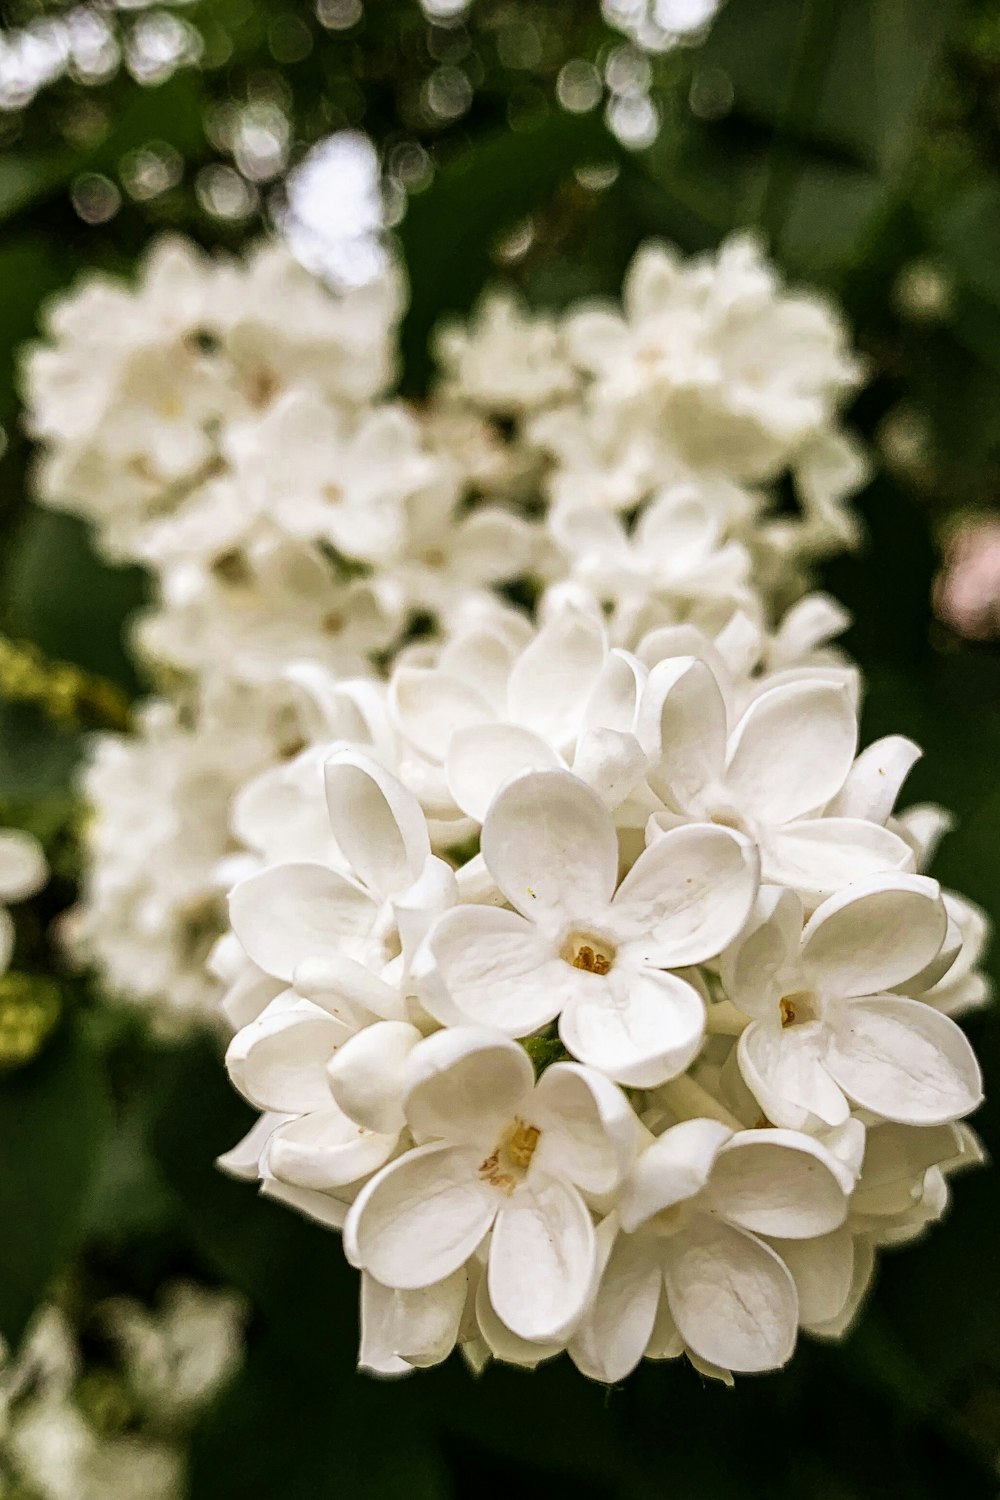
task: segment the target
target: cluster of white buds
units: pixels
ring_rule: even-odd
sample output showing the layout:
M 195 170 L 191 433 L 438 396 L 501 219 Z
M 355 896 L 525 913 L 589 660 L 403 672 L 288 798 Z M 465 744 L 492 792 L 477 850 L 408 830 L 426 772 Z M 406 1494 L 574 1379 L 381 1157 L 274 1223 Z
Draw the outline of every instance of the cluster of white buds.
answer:
M 632 263 L 621 308 L 578 305 L 559 315 L 533 314 L 502 293 L 436 339 L 442 377 L 423 406 L 386 396 L 399 298 L 396 282 L 331 298 L 272 248 L 240 268 L 203 263 L 172 245 L 152 257 L 137 293 L 85 289 L 53 314 L 53 342 L 29 364 L 34 429 L 48 441 L 42 494 L 93 516 L 107 545 L 154 568 L 160 595 L 139 636 L 165 687 L 139 738 L 104 746 L 90 780 L 98 804 L 91 876 L 77 921 L 92 954 L 127 992 L 222 999 L 231 1080 L 262 1117 L 224 1165 L 343 1235 L 346 1256 L 362 1273 L 362 1365 L 385 1374 L 439 1362 L 453 1349 L 530 1366 L 563 1350 L 591 1377 L 617 1381 L 642 1359 L 681 1355 L 719 1377 L 783 1365 L 800 1329 L 837 1336 L 852 1319 L 873 1271 L 873 1247 L 909 1238 L 944 1210 L 947 1174 L 979 1153 L 965 1119 L 982 1096 L 977 1061 L 954 1017 L 985 1000 L 983 914 L 921 872 L 946 821 L 936 808 L 894 809 L 917 747 L 895 735 L 858 752 L 858 671 L 832 643 L 848 622 L 835 600 L 806 592 L 811 562 L 854 537 L 849 501 L 866 469 L 838 414 L 860 373 L 835 314 L 819 298 L 786 291 L 749 238 L 693 262 L 651 245 Z M 118 331 L 80 316 L 87 298 L 111 298 Z M 290 300 L 260 303 L 261 267 Z M 69 396 L 87 361 L 87 417 Z M 229 930 L 216 914 L 229 887 Z
M 244 1308 L 232 1294 L 210 1291 L 185 1281 L 165 1285 L 156 1310 L 124 1297 L 96 1305 L 88 1319 L 86 1333 L 107 1349 L 106 1364 L 89 1364 L 78 1331 L 62 1309 L 53 1304 L 39 1312 L 16 1357 L 6 1358 L 0 1348 L 0 1493 L 42 1500 L 179 1500 L 184 1492 L 184 1443 L 195 1420 L 242 1361 Z

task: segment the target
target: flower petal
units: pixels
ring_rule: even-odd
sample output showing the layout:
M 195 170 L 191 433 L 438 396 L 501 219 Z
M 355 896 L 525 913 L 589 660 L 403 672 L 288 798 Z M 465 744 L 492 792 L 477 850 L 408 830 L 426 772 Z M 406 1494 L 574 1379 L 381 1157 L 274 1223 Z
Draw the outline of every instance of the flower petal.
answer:
M 548 742 L 531 730 L 512 724 L 484 724 L 457 730 L 451 737 L 447 752 L 446 773 L 450 792 L 460 810 L 481 823 L 499 788 L 514 776 L 526 772 L 561 766 L 560 757 Z
M 511 718 L 529 728 L 560 750 L 567 748 L 578 733 L 588 699 L 600 676 L 606 654 L 606 640 L 604 628 L 600 620 L 582 611 L 570 608 L 559 612 L 541 628 L 536 637 L 514 664 L 508 684 L 508 710 Z
M 383 1021 L 363 1028 L 341 1046 L 328 1064 L 327 1075 L 330 1090 L 339 1107 L 353 1122 L 371 1132 L 391 1134 L 402 1130 L 405 1120 L 402 1104 L 403 1082 L 406 1061 L 413 1049 L 421 1040 L 421 1034 L 415 1026 L 401 1021 Z
M 868 746 L 856 759 L 841 790 L 827 809 L 832 816 L 862 819 L 883 825 L 891 814 L 903 782 L 922 753 L 915 743 L 903 736 L 890 735 Z
M 809 1238 L 835 1231 L 846 1219 L 847 1200 L 834 1163 L 822 1145 L 805 1134 L 777 1128 L 739 1132 L 720 1150 L 706 1195 L 714 1210 L 729 1222 L 754 1234 L 791 1239 Z
M 750 816 L 767 824 L 783 824 L 824 806 L 842 787 L 854 758 L 857 739 L 856 715 L 847 692 L 833 685 L 808 681 L 788 683 L 765 692 L 751 704 L 733 735 L 725 781 L 734 799 Z
M 982 1077 L 973 1049 L 956 1023 L 923 1002 L 883 994 L 845 1005 L 825 1062 L 830 1073 L 856 1103 L 891 1121 L 926 1126 L 959 1119 L 976 1109 L 982 1100 Z
M 785 1364 L 794 1350 L 798 1319 L 798 1305 L 794 1279 L 777 1254 L 758 1239 L 724 1223 L 699 1215 L 694 1222 L 665 1244 L 665 1281 L 670 1309 L 684 1341 L 698 1357 L 722 1369 L 740 1373 L 776 1369 Z
M 752 922 L 720 959 L 720 975 L 726 994 L 738 1009 L 760 1021 L 775 1018 L 788 972 L 798 964 L 803 922 L 802 904 L 794 892 L 771 886 L 761 888 Z
M 630 969 L 619 963 L 605 976 L 586 974 L 571 1000 L 564 1005 L 559 1025 L 561 1039 L 574 1057 L 627 1087 L 652 1088 L 683 1072 L 699 1050 L 704 1035 L 705 1008 L 703 999 L 692 986 L 678 976 L 649 969 Z
M 786 1027 L 766 1022 L 754 1022 L 744 1030 L 739 1039 L 737 1054 L 742 1077 L 760 1105 L 767 1119 L 777 1125 L 798 1130 L 813 1128 L 819 1121 L 833 1127 L 842 1124 L 850 1112 L 842 1091 L 832 1080 L 825 1066 L 826 1038 L 821 1023 L 814 1022 Z
M 239 883 L 230 894 L 229 905 L 232 926 L 249 957 L 268 974 L 290 981 L 299 962 L 311 958 L 335 958 L 345 950 L 349 953 L 370 934 L 377 910 L 370 897 L 348 880 L 322 864 L 300 863 L 280 865 L 260 872 Z
M 270 1135 L 262 1157 L 262 1167 L 265 1172 L 293 1186 L 324 1192 L 333 1190 L 367 1177 L 383 1166 L 396 1147 L 397 1133 L 379 1134 L 363 1129 L 353 1121 L 331 1100 L 325 1108 L 299 1117 L 280 1126 Z
M 458 729 L 495 720 L 496 714 L 486 699 L 468 684 L 435 668 L 402 666 L 393 672 L 389 690 L 390 709 L 401 734 L 432 762 L 441 763 L 451 735 Z
M 553 953 L 553 942 L 539 935 L 519 914 L 491 906 L 467 905 L 444 913 L 430 933 L 413 969 L 425 1007 L 446 1025 L 461 1020 L 494 1027 L 510 1036 L 525 1036 L 551 1021 L 587 978 Z M 421 982 L 429 975 L 444 987 L 449 1008 L 439 1006 L 434 985 Z
M 409 1055 L 405 1068 L 403 1109 L 417 1139 L 435 1138 L 490 1148 L 495 1144 L 502 1130 L 526 1107 L 535 1081 L 531 1061 L 523 1048 L 501 1036 L 481 1028 L 460 1026 L 444 1029 L 423 1040 Z
M 431 852 L 425 817 L 417 800 L 392 775 L 371 758 L 352 750 L 341 750 L 328 759 L 324 768 L 327 807 L 334 836 L 350 867 L 368 889 L 383 900 L 402 893 L 418 879 Z
M 700 659 L 679 657 L 662 661 L 651 670 L 643 695 L 638 718 L 638 737 L 655 762 L 648 776 L 651 787 L 673 811 L 685 811 L 698 805 L 700 794 L 706 785 L 719 780 L 723 776 L 726 744 L 726 709 L 722 693 L 710 668 Z
M 499 1317 L 490 1300 L 487 1275 L 483 1274 L 480 1279 L 475 1298 L 475 1314 L 479 1332 L 493 1356 L 505 1363 L 532 1369 L 544 1360 L 555 1357 L 563 1351 L 563 1340 L 548 1344 L 529 1341 L 512 1332 Z
M 847 1227 L 841 1227 L 831 1233 L 810 1239 L 796 1240 L 771 1240 L 772 1246 L 787 1266 L 795 1281 L 798 1295 L 800 1324 L 805 1327 L 830 1323 L 844 1311 L 851 1293 L 854 1270 L 854 1238 Z
M 585 1192 L 603 1194 L 614 1191 L 631 1166 L 638 1148 L 639 1124 L 626 1095 L 603 1074 L 573 1063 L 556 1063 L 545 1070 L 537 1084 L 531 1106 L 532 1122 L 542 1130 L 535 1159 L 540 1170 L 573 1182 Z
M 879 825 L 856 819 L 830 817 L 796 821 L 782 828 L 769 830 L 766 839 L 761 842 L 761 876 L 764 881 L 795 889 L 808 906 L 815 906 L 827 896 L 854 882 L 875 874 L 913 871 L 914 859 L 912 849 L 897 834 Z
M 483 825 L 481 850 L 490 872 L 513 906 L 531 920 L 603 913 L 611 899 L 617 879 L 618 845 L 613 817 L 597 794 L 566 770 L 531 772 L 510 782 L 493 800 Z
M 649 1237 L 633 1237 L 625 1234 L 617 1236 L 586 1320 L 573 1339 L 569 1352 L 575 1364 L 587 1377 L 611 1384 L 619 1383 L 637 1366 L 644 1354 L 651 1338 L 663 1289 L 661 1264 L 656 1241 Z
M 337 1047 L 351 1035 L 351 1029 L 305 1000 L 279 1009 L 272 1004 L 258 1018 L 233 1036 L 226 1054 L 226 1066 L 234 1086 L 250 1102 L 262 1110 L 298 1115 L 327 1107 L 332 1101 L 325 1068 Z
M 479 1245 L 491 1225 L 497 1206 L 497 1192 L 478 1178 L 478 1155 L 445 1145 L 435 1144 L 416 1148 L 384 1167 L 363 1189 L 349 1210 L 344 1227 L 344 1250 L 349 1263 L 371 1274 L 385 1286 L 406 1290 L 425 1287 L 441 1281 L 459 1269 Z
M 666 1130 L 641 1155 L 621 1195 L 618 1210 L 623 1230 L 633 1232 L 662 1210 L 692 1199 L 706 1188 L 720 1150 L 733 1137 L 733 1130 L 714 1119 L 698 1118 L 685 1121 Z
M 362 1273 L 361 1302 L 361 1338 L 358 1360 L 359 1368 L 381 1374 L 400 1374 L 413 1367 L 424 1368 L 441 1363 L 453 1350 L 458 1338 L 468 1290 L 468 1274 L 464 1266 L 437 1284 L 409 1291 L 384 1287 L 367 1273 Z
M 534 1172 L 499 1210 L 491 1239 L 488 1264 L 488 1285 L 490 1300 L 500 1319 L 516 1334 L 530 1341 L 548 1343 L 565 1339 L 583 1314 L 590 1294 L 595 1266 L 596 1247 L 590 1213 L 575 1187 Z
M 822 993 L 844 997 L 871 995 L 896 986 L 924 970 L 939 953 L 947 931 L 947 914 L 937 882 L 919 874 L 872 877 L 830 897 L 817 909 L 803 931 L 802 964 L 812 984 Z
M 758 886 L 758 867 L 755 847 L 729 830 L 710 824 L 695 824 L 677 828 L 663 834 L 641 854 L 619 888 L 612 905 L 613 933 L 627 944 L 631 961 L 659 968 L 674 968 L 702 962 L 720 953 L 742 929 L 752 909 Z

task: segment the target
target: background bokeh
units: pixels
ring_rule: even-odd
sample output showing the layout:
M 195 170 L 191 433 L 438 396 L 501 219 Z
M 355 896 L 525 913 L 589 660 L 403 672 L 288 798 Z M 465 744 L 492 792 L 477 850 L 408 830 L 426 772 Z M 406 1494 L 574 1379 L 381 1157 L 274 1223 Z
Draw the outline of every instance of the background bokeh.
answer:
M 379 254 L 380 192 L 411 283 L 402 386 L 417 397 L 429 378 L 428 332 L 443 312 L 468 309 L 486 283 L 504 276 L 536 304 L 561 305 L 586 293 L 614 294 L 636 245 L 655 234 L 696 252 L 738 227 L 757 225 L 787 276 L 824 287 L 840 301 L 871 373 L 851 420 L 876 450 L 879 472 L 861 500 L 867 541 L 821 579 L 855 616 L 847 641 L 868 676 L 864 739 L 904 731 L 925 747 L 908 800 L 939 799 L 957 814 L 933 873 L 1000 912 L 1000 648 L 989 638 L 1000 582 L 985 569 L 985 624 L 933 613 L 934 583 L 955 528 L 1000 510 L 1000 10 L 988 0 L 743 0 L 662 2 L 577 0 L 229 0 L 156 6 L 130 0 L 67 6 L 8 0 L 0 43 L 0 823 L 32 828 L 44 841 L 57 878 L 19 917 L 17 966 L 59 1016 L 24 1066 L 9 1038 L 23 1019 L 16 994 L 0 993 L 0 1332 L 13 1343 L 53 1286 L 68 1303 L 122 1290 L 144 1296 L 178 1273 L 237 1288 L 251 1306 L 246 1366 L 199 1425 L 192 1455 L 191 1500 L 436 1500 L 497 1493 L 534 1497 L 564 1484 L 583 1500 L 922 1497 L 996 1495 L 1000 1460 L 1000 1195 L 992 1168 L 962 1177 L 947 1224 L 919 1246 L 887 1255 L 875 1296 L 843 1346 L 804 1342 L 788 1371 L 720 1388 L 679 1364 L 640 1368 L 620 1390 L 589 1386 L 565 1360 L 532 1374 L 496 1369 L 475 1380 L 460 1361 L 396 1384 L 355 1375 L 356 1283 L 332 1237 L 218 1175 L 212 1162 L 248 1125 L 208 1039 L 167 1047 L 60 964 L 51 925 L 73 899 L 80 808 L 72 780 L 87 728 L 123 717 L 139 692 L 122 627 L 145 594 L 142 576 L 98 562 L 79 523 L 30 504 L 30 446 L 18 427 L 17 352 L 47 295 L 90 266 L 125 274 L 154 233 L 174 227 L 208 246 L 237 247 L 281 222 L 314 268 L 351 281 Z M 993 1157 L 1000 1153 L 1000 1029 L 990 1011 L 970 1023 L 991 1099 L 974 1122 Z M 92 673 L 61 699 L 39 688 L 41 659 Z

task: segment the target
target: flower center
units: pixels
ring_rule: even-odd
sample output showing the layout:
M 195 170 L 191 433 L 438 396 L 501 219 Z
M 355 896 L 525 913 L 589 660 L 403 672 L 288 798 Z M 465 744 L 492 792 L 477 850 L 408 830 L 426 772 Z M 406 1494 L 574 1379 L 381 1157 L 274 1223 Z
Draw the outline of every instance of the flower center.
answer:
M 783 1028 L 804 1024 L 818 1019 L 818 1012 L 814 996 L 809 991 L 798 991 L 783 996 L 779 1004 L 780 1020 Z
M 491 1154 L 483 1161 L 479 1169 L 479 1176 L 491 1185 L 498 1188 L 509 1196 L 526 1174 L 531 1164 L 541 1133 L 539 1128 L 517 1116 L 503 1135 Z
M 606 940 L 591 934 L 571 933 L 564 944 L 560 955 L 577 970 L 602 976 L 606 975 L 613 966 L 615 954 L 614 947 Z

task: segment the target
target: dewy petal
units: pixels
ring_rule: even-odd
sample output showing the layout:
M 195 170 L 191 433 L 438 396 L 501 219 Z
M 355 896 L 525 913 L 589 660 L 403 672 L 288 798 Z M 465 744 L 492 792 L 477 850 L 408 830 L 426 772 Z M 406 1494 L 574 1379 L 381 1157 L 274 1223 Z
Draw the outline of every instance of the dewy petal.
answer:
M 846 692 L 831 684 L 808 682 L 793 682 L 766 691 L 752 703 L 733 735 L 725 780 L 734 800 L 752 818 L 766 824 L 784 824 L 826 804 L 841 788 L 854 759 L 857 739 L 856 713 Z
M 742 1077 L 768 1119 L 776 1125 L 802 1130 L 819 1121 L 831 1126 L 841 1125 L 851 1112 L 842 1091 L 833 1081 L 825 1067 L 826 1037 L 821 1023 L 815 1022 L 783 1028 L 778 1024 L 754 1022 L 740 1035 L 737 1054 Z
M 291 1185 L 322 1192 L 334 1190 L 367 1177 L 383 1166 L 396 1147 L 397 1134 L 378 1134 L 363 1129 L 350 1119 L 330 1100 L 325 1108 L 302 1116 L 278 1127 L 270 1136 L 262 1160 L 262 1167 L 269 1174 Z
M 939 952 L 947 931 L 947 914 L 937 882 L 919 874 L 872 877 L 832 896 L 816 910 L 803 932 L 802 963 L 810 984 L 822 993 L 844 997 L 871 995 L 897 986 L 925 969 Z
M 232 927 L 250 958 L 268 974 L 290 981 L 299 962 L 312 958 L 334 958 L 369 935 L 378 910 L 369 896 L 350 881 L 323 865 L 299 862 L 266 869 L 239 883 L 230 894 L 229 905 Z
M 856 759 L 841 790 L 826 811 L 833 816 L 863 819 L 883 825 L 892 812 L 901 787 L 922 752 L 914 742 L 903 736 L 892 735 L 883 738 L 866 748 Z
M 584 1191 L 602 1195 L 615 1190 L 631 1166 L 638 1146 L 639 1126 L 630 1104 L 622 1090 L 600 1073 L 573 1063 L 558 1063 L 546 1069 L 539 1080 L 531 1106 L 532 1122 L 542 1131 L 534 1160 L 540 1170 L 573 1182 Z
M 451 1023 L 459 1016 L 469 1022 L 491 1026 L 510 1036 L 525 1036 L 551 1021 L 588 978 L 555 954 L 552 941 L 537 934 L 532 925 L 516 913 L 490 906 L 464 905 L 445 913 L 432 928 L 413 974 L 420 980 L 428 967 L 443 986 L 455 1012 L 439 1015 L 442 1022 Z M 433 986 L 420 987 L 424 1005 L 436 1016 L 438 1012 Z
M 720 959 L 720 975 L 727 997 L 742 1011 L 760 1021 L 775 1018 L 787 974 L 798 966 L 803 922 L 802 903 L 793 892 L 769 885 L 761 889 L 753 918 L 747 928 Z
M 666 1296 L 679 1331 L 694 1354 L 719 1368 L 741 1373 L 776 1369 L 786 1363 L 795 1348 L 799 1306 L 793 1277 L 777 1254 L 756 1237 L 700 1214 L 692 1224 L 664 1243 Z
M 561 611 L 543 626 L 536 637 L 514 664 L 508 684 L 508 710 L 511 718 L 531 729 L 560 750 L 567 748 L 578 733 L 588 699 L 601 673 L 607 651 L 604 627 L 599 619 L 572 608 Z
M 699 1118 L 685 1121 L 668 1129 L 641 1154 L 621 1194 L 618 1211 L 623 1229 L 630 1233 L 639 1228 L 661 1210 L 692 1199 L 706 1187 L 720 1150 L 733 1137 L 733 1130 L 714 1119 Z
M 703 789 L 723 776 L 726 744 L 726 708 L 718 683 L 708 666 L 699 659 L 682 657 L 665 660 L 652 669 L 644 690 L 638 718 L 638 737 L 654 762 L 648 778 L 653 790 L 675 811 L 686 811 L 697 804 Z
M 913 871 L 914 859 L 912 849 L 897 834 L 879 825 L 856 819 L 830 817 L 796 821 L 782 828 L 769 830 L 767 838 L 761 845 L 761 874 L 764 881 L 795 889 L 808 905 L 813 905 L 853 882 L 878 874 Z
M 488 1149 L 494 1147 L 502 1130 L 527 1106 L 534 1080 L 532 1064 L 523 1048 L 496 1033 L 475 1027 L 451 1027 L 431 1035 L 410 1052 L 405 1068 L 403 1108 L 407 1119 L 417 1139 L 437 1138 Z
M 31 833 L 17 829 L 0 830 L 0 902 L 16 902 L 26 899 L 37 892 L 46 883 L 48 872 L 44 852 L 40 843 Z
M 406 1290 L 429 1286 L 455 1273 L 478 1247 L 493 1221 L 499 1199 L 495 1190 L 478 1177 L 478 1154 L 436 1144 L 413 1149 L 381 1170 L 364 1188 L 353 1203 L 344 1226 L 344 1252 L 351 1265 L 366 1270 L 385 1286 Z
M 843 1312 L 850 1296 L 854 1271 L 854 1237 L 846 1226 L 816 1238 L 800 1240 L 773 1240 L 772 1245 L 793 1276 L 798 1294 L 800 1324 L 805 1327 L 829 1323 Z
M 481 851 L 493 877 L 512 905 L 531 920 L 555 919 L 563 922 L 574 915 L 599 916 L 606 910 L 616 885 L 618 866 L 618 843 L 613 817 L 598 795 L 566 770 L 531 772 L 510 782 L 493 800 L 483 825 Z
M 489 1299 L 501 1320 L 516 1334 L 533 1342 L 551 1342 L 566 1338 L 584 1313 L 592 1287 L 596 1253 L 594 1231 L 590 1213 L 577 1190 L 568 1184 L 534 1171 L 499 1210 L 491 1239 L 488 1264 Z
M 341 750 L 327 760 L 324 769 L 327 804 L 331 826 L 338 845 L 352 869 L 366 887 L 383 900 L 402 893 L 418 879 L 431 852 L 425 817 L 416 799 L 377 762 L 353 750 Z
M 606 976 L 580 974 L 581 982 L 571 1000 L 563 1007 L 559 1028 L 561 1038 L 574 1057 L 625 1086 L 651 1089 L 683 1072 L 697 1054 L 704 1036 L 705 1008 L 702 996 L 679 976 L 650 969 L 630 969 L 619 963 Z
M 496 714 L 486 699 L 467 684 L 434 668 L 399 667 L 393 672 L 389 692 L 390 707 L 401 734 L 433 762 L 441 763 L 451 735 L 459 729 L 494 720 Z
M 959 1119 L 973 1111 L 982 1101 L 982 1076 L 972 1047 L 956 1023 L 923 1002 L 883 994 L 844 1006 L 826 1060 L 828 1070 L 845 1092 L 860 1106 L 895 1122 L 926 1126 Z
M 450 793 L 460 810 L 481 823 L 498 789 L 514 776 L 525 772 L 559 767 L 562 763 L 559 756 L 549 743 L 531 730 L 512 724 L 484 724 L 458 730 L 451 737 L 446 758 L 446 774 Z
M 353 1122 L 369 1131 L 388 1134 L 400 1131 L 405 1123 L 402 1101 L 405 1064 L 414 1047 L 422 1040 L 421 1034 L 415 1026 L 401 1021 L 383 1021 L 363 1028 L 341 1046 L 328 1065 L 328 1081 L 331 1092 L 338 1105 Z
M 610 1384 L 619 1383 L 635 1368 L 643 1357 L 652 1335 L 662 1291 L 662 1275 L 658 1243 L 650 1237 L 634 1237 L 622 1234 L 614 1243 L 588 1316 L 572 1342 L 569 1352 L 575 1364 L 588 1377 Z
M 247 1100 L 262 1110 L 297 1115 L 326 1107 L 332 1102 L 326 1074 L 327 1065 L 336 1048 L 351 1035 L 351 1029 L 305 1000 L 280 1009 L 269 1007 L 264 1013 L 234 1036 L 226 1053 L 226 1066 L 233 1084 Z
M 755 848 L 730 830 L 710 824 L 695 824 L 668 831 L 641 854 L 617 892 L 612 905 L 612 929 L 621 942 L 627 943 L 630 961 L 659 968 L 688 966 L 718 955 L 739 934 L 751 911 L 758 888 L 758 868 Z
M 832 1232 L 844 1222 L 848 1202 L 833 1163 L 824 1147 L 808 1135 L 783 1129 L 764 1129 L 740 1132 L 722 1148 L 715 1163 L 706 1196 L 715 1212 L 732 1224 L 756 1234 L 793 1239 L 809 1238 Z

